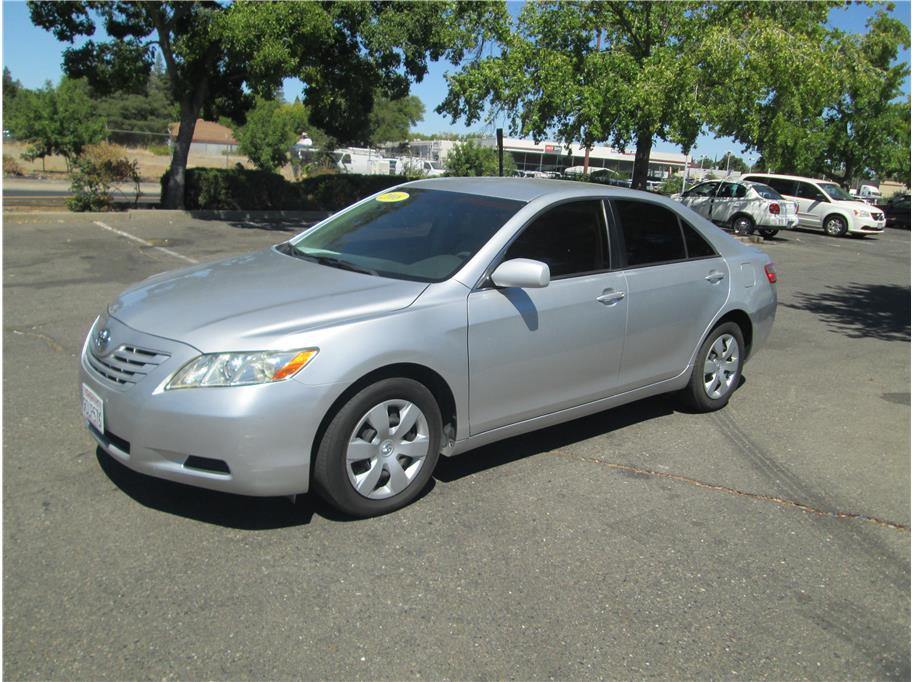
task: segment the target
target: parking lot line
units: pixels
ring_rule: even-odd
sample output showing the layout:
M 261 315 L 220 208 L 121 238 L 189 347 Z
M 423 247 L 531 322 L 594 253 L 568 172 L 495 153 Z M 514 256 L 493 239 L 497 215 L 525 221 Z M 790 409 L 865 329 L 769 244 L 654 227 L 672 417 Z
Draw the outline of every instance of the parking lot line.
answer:
M 100 221 L 93 221 L 96 225 L 116 234 L 123 237 L 127 238 L 144 245 L 158 250 L 168 255 L 185 261 L 192 264 L 197 264 L 199 261 L 164 247 L 157 246 L 143 239 L 136 236 L 112 227 Z

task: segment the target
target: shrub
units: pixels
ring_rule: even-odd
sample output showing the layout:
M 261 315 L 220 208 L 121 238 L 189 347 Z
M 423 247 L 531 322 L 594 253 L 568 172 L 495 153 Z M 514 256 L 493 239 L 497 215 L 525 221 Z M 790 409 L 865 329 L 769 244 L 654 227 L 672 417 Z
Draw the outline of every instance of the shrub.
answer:
M 137 199 L 140 192 L 139 186 L 140 180 L 137 161 L 129 159 L 125 149 L 117 145 L 103 143 L 84 147 L 82 154 L 76 159 L 70 172 L 72 195 L 67 202 L 70 209 L 74 211 L 94 211 L 109 210 L 113 204 L 113 198 L 111 193 L 112 185 L 119 182 L 133 182 Z
M 15 176 L 20 177 L 26 174 L 20 164 L 12 157 L 8 155 L 3 155 L 3 176 Z
M 497 150 L 493 148 L 481 146 L 472 141 L 468 141 L 455 146 L 448 154 L 446 163 L 447 167 L 447 175 L 463 177 L 470 176 L 498 176 L 499 166 Z M 508 177 L 512 175 L 516 168 L 511 154 L 504 151 L 504 175 Z
M 186 182 L 185 207 L 190 210 L 338 210 L 366 196 L 406 181 L 405 177 L 383 175 L 325 174 L 303 179 L 298 182 L 289 182 L 277 173 L 236 167 L 232 169 L 196 168 L 187 169 Z M 167 174 L 161 178 L 163 189 L 167 179 Z

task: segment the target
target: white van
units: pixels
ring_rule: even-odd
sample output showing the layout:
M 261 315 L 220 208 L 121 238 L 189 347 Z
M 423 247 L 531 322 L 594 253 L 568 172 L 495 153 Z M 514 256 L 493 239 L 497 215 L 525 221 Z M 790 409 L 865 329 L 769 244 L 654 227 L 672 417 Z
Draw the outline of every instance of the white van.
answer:
M 752 181 L 768 185 L 788 199 L 794 200 L 798 205 L 799 227 L 823 229 L 829 236 L 842 236 L 846 234 L 877 234 L 883 231 L 885 224 L 885 216 L 881 210 L 855 199 L 836 184 L 829 181 L 797 176 L 759 173 L 750 173 L 741 177 L 741 181 Z

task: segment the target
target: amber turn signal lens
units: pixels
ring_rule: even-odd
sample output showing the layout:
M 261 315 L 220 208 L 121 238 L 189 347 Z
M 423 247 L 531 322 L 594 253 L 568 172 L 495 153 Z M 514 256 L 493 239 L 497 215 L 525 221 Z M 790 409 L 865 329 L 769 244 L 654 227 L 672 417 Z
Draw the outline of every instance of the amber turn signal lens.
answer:
M 299 353 L 273 375 L 272 381 L 278 381 L 293 375 L 307 364 L 317 354 L 317 350 L 306 350 Z

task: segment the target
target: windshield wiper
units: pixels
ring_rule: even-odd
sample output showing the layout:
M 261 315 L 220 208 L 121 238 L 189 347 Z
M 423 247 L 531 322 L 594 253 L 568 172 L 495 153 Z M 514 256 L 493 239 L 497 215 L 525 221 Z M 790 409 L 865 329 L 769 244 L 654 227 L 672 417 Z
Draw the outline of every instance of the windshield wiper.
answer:
M 349 262 L 328 256 L 310 256 L 320 264 L 369 275 L 378 276 L 379 274 L 377 271 L 362 267 Z

